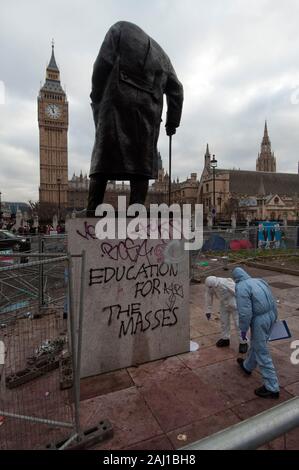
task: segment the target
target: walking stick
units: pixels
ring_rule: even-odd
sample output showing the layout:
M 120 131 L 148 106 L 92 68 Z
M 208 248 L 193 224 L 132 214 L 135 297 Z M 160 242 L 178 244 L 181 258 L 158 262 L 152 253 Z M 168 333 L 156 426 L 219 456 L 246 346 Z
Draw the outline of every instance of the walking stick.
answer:
M 169 207 L 171 204 L 171 172 L 172 154 L 172 135 L 170 135 L 169 138 L 169 188 L 168 201 Z

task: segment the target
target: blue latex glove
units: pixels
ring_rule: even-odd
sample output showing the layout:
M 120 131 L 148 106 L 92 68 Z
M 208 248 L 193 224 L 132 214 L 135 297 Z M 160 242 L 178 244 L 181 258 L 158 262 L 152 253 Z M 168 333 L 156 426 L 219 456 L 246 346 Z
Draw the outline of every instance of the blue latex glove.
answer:
M 244 342 L 247 338 L 246 335 L 246 332 L 241 332 L 241 337 Z
M 209 321 L 211 317 L 211 313 L 206 313 L 206 317 Z

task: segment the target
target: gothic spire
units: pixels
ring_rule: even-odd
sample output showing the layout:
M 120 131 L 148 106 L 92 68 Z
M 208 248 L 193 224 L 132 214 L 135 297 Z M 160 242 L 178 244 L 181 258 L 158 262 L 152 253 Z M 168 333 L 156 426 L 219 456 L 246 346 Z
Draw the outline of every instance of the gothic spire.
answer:
M 209 148 L 209 145 L 207 142 L 206 152 L 205 156 L 208 157 L 212 156 L 210 154 Z
M 54 51 L 54 40 L 52 40 L 52 51 L 50 61 L 48 66 L 47 69 L 51 69 L 51 70 L 59 72 L 59 70 L 56 61 Z
M 158 170 L 162 170 L 163 166 L 163 164 L 161 154 L 159 150 L 158 155 Z
M 265 121 L 264 132 L 263 140 L 262 141 L 262 145 L 270 145 L 270 141 L 268 133 L 267 125 L 267 121 Z
M 256 163 L 256 170 L 258 171 L 269 172 L 276 172 L 276 159 L 271 149 L 271 142 L 269 138 L 267 125 L 267 121 L 265 121 L 264 132 L 264 133 L 261 145 L 261 151 L 258 155 L 258 157 Z
M 207 142 L 206 152 L 204 158 L 204 167 L 209 171 L 210 168 L 211 156 L 209 149 L 209 145 Z

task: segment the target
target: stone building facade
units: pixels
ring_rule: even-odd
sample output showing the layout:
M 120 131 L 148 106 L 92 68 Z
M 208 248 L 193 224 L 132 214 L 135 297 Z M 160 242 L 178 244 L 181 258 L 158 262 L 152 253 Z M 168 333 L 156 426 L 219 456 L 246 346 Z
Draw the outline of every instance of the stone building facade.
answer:
M 88 191 L 89 187 L 89 180 L 86 173 L 83 177 L 82 170 L 80 175 L 76 177 L 75 172 L 72 177 L 68 182 L 68 209 L 74 210 L 75 209 L 80 210 L 86 208 L 87 204 Z
M 197 197 L 199 185 L 199 181 L 197 179 L 197 173 L 191 173 L 191 177 L 181 182 L 180 183 L 178 178 L 177 181 L 173 181 L 172 186 L 172 203 L 177 203 L 181 205 L 186 204 L 191 204 L 193 209 L 197 201 Z
M 87 205 L 89 182 L 87 175 L 83 176 L 81 171 L 80 176 L 73 175 L 72 179 L 69 181 L 68 194 L 68 208 L 70 212 L 76 211 L 80 211 L 86 208 Z M 152 203 L 157 203 L 159 204 L 168 201 L 168 179 L 167 172 L 165 175 L 163 167 L 159 171 L 158 179 L 154 181 L 150 186 L 145 204 L 147 208 Z M 111 204 L 116 210 L 117 206 L 118 196 L 126 196 L 128 205 L 130 194 L 130 184 L 127 182 L 108 181 L 104 198 L 104 203 Z
M 203 204 L 205 220 L 210 216 L 213 208 L 213 179 L 215 183 L 215 199 L 216 221 L 230 221 L 232 214 L 239 220 L 283 220 L 296 221 L 299 217 L 299 175 L 295 173 L 276 173 L 276 159 L 271 150 L 271 145 L 268 133 L 267 124 L 265 124 L 264 134 L 259 155 L 257 161 L 257 171 L 221 169 L 217 168 L 213 171 L 211 167 L 211 157 L 208 144 L 204 158 L 204 168 L 200 180 L 197 201 Z
M 72 179 L 69 181 L 68 192 L 68 208 L 70 212 L 76 211 L 80 211 L 86 208 L 87 204 L 89 181 L 88 177 L 81 172 L 80 176 L 73 175 Z M 180 204 L 189 203 L 193 207 L 196 202 L 199 184 L 196 173 L 192 173 L 190 178 L 187 178 L 185 181 L 179 182 L 179 179 L 173 181 L 171 188 L 171 202 Z M 148 208 L 150 204 L 157 204 L 168 203 L 169 197 L 169 178 L 168 173 L 164 170 L 162 162 L 161 155 L 159 154 L 158 178 L 150 185 L 145 205 Z M 118 196 L 126 196 L 128 204 L 130 193 L 130 186 L 128 182 L 124 182 L 108 181 L 104 199 L 104 203 L 108 203 L 117 209 L 117 204 Z
M 197 203 L 203 204 L 204 218 L 207 218 L 212 213 L 213 205 L 214 193 L 213 189 L 215 184 L 215 205 L 216 215 L 218 219 L 223 219 L 225 212 L 225 204 L 228 202 L 230 193 L 230 179 L 229 170 L 224 170 L 214 169 L 214 176 L 211 164 L 211 156 L 208 143 L 204 157 L 204 166 L 198 186 L 197 199 Z

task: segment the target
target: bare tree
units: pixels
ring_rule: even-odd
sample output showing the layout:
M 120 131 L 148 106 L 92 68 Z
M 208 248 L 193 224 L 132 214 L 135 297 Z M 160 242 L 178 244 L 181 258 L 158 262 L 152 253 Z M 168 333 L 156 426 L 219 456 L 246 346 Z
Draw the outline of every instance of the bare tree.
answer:
M 234 213 L 238 219 L 239 212 L 239 200 L 236 195 L 232 195 L 225 203 L 223 209 L 223 211 L 224 215 L 229 217 L 230 218 Z
M 55 214 L 57 214 L 57 204 L 50 203 L 44 202 L 35 202 L 29 201 L 29 204 L 31 212 L 31 217 L 35 216 L 33 215 L 38 215 L 39 219 L 39 223 L 51 223 Z M 61 214 L 62 218 L 65 215 L 63 210 L 62 208 Z

